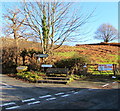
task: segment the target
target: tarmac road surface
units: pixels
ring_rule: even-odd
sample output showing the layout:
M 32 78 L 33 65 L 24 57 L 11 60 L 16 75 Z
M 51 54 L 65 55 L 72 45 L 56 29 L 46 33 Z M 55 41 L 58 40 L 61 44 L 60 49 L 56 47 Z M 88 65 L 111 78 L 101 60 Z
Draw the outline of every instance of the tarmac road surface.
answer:
M 32 83 L 27 83 L 1 74 L 0 77 L 1 78 L 2 78 L 0 83 L 1 89 L 1 101 L 0 106 L 2 110 L 17 110 L 22 109 L 33 110 L 40 109 L 38 110 L 49 109 L 111 109 L 118 110 L 120 105 L 119 106 L 120 100 L 120 95 L 119 83 L 114 82 L 110 83 L 102 82 L 79 81 L 75 81 L 71 83 L 66 85 L 58 84 L 52 84 Z

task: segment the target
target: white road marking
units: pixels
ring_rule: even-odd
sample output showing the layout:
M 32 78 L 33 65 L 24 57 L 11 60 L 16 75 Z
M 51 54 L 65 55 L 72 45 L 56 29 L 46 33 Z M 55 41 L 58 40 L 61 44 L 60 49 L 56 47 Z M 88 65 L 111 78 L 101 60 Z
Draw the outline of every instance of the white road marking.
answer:
M 65 93 L 62 92 L 61 93 L 57 93 L 54 95 L 61 95 Z
M 70 92 L 74 92 L 76 91 L 72 91 Z
M 36 99 L 34 98 L 30 98 L 32 99 L 22 100 L 22 102 L 28 102 Z
M 114 84 L 115 83 L 119 83 L 117 82 L 111 82 Z
M 60 97 L 65 97 L 71 95 L 69 94 L 65 94 L 67 95 L 63 95 Z
M 43 96 L 38 97 L 41 98 L 51 97 L 51 95 L 47 95 Z
M 74 94 L 78 94 L 80 92 L 74 92 Z
M 12 106 L 14 107 L 5 108 L 6 110 L 11 109 L 15 109 L 21 106 Z
M 2 86 L 2 88 L 12 88 L 12 86 Z
M 27 104 L 30 105 L 40 103 L 40 101 L 37 101 L 33 102 Z
M 13 102 L 11 102 L 9 103 L 1 104 L 0 107 L 9 105 L 13 104 L 17 104 Z
M 109 86 L 108 85 L 110 84 L 106 84 L 101 87 Z
M 46 101 L 57 99 L 55 98 L 49 98 L 45 100 L 48 100 Z
M 11 88 L 13 87 L 5 83 L 0 83 L 2 85 L 6 85 L 1 87 L 7 87 Z

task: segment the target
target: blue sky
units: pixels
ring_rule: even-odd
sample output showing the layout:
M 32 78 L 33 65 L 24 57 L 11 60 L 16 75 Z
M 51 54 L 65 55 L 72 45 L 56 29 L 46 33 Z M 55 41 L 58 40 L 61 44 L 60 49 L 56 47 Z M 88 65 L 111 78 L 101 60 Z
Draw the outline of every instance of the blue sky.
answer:
M 94 34 L 97 29 L 100 25 L 104 23 L 108 23 L 112 25 L 117 29 L 118 29 L 118 2 L 83 2 L 81 3 L 82 9 L 85 13 L 89 11 L 90 13 L 93 9 L 97 8 L 96 9 L 94 13 L 94 17 L 90 20 L 90 23 L 86 24 L 86 28 L 85 26 L 84 30 L 87 30 L 89 26 L 90 33 L 88 35 L 82 36 L 79 38 L 83 37 L 81 38 L 86 38 L 81 41 L 75 42 L 66 42 L 65 45 L 70 45 L 91 43 L 102 42 L 101 40 L 95 40 L 94 38 Z M 11 3 L 5 2 L 0 2 L 2 5 L 2 6 L 6 5 L 5 6 L 10 8 L 11 6 L 11 8 L 15 6 L 16 3 L 12 2 Z M 2 7 L 2 12 L 4 12 L 4 7 Z M 77 7 L 77 3 L 76 2 L 75 7 Z M 89 40 L 87 41 L 85 43 L 85 40 Z M 117 42 L 117 41 L 118 40 L 114 41 Z M 1 13 L 0 15 L 2 15 Z M 1 21 L 1 17 L 0 19 Z
M 89 41 L 84 42 L 84 40 L 80 42 L 76 42 L 79 44 L 89 43 L 104 42 L 101 40 L 94 39 L 94 34 L 97 29 L 100 25 L 104 23 L 108 23 L 115 27 L 117 30 L 118 28 L 118 2 L 83 2 L 82 5 L 85 9 L 87 7 L 87 10 L 92 11 L 94 9 L 95 9 L 94 16 L 92 19 L 92 21 L 91 19 L 89 24 L 88 22 L 87 28 L 88 26 L 91 30 L 89 34 L 85 36 L 85 40 L 89 39 L 87 40 Z M 114 40 L 116 41 L 112 41 L 114 42 L 118 42 L 118 40 Z M 74 45 L 77 43 L 73 43 Z M 86 10 L 86 9 L 84 10 L 85 12 Z

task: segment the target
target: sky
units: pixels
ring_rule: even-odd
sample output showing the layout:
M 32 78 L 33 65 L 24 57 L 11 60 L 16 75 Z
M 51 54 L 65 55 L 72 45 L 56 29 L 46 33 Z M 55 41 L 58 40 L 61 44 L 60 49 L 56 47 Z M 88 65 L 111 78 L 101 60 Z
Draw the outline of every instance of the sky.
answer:
M 108 23 L 115 27 L 117 30 L 118 28 L 118 2 L 86 2 L 82 3 L 83 8 L 84 7 L 87 7 L 88 10 L 91 11 L 94 9 L 95 9 L 94 16 L 90 22 L 87 26 L 86 29 L 89 27 L 90 29 L 90 33 L 84 37 L 83 35 L 83 38 L 86 38 L 84 42 L 84 39 L 82 43 L 82 41 L 78 42 L 77 43 L 80 44 L 95 43 L 104 42 L 101 40 L 94 39 L 95 33 L 95 32 L 98 28 L 98 27 L 104 23 Z M 112 41 L 114 42 L 118 42 L 118 40 L 114 40 L 116 41 Z M 73 44 L 77 44 L 75 43 L 73 43 Z M 87 40 L 89 41 L 86 41 Z
M 95 0 L 91 2 L 90 0 L 85 1 L 87 2 L 83 1 L 85 2 L 80 2 L 76 1 L 74 8 L 77 7 L 78 3 L 80 3 L 82 7 L 82 9 L 86 14 L 86 12 L 90 12 L 94 10 L 95 8 L 95 11 L 93 15 L 94 15 L 94 17 L 90 19 L 89 24 L 88 22 L 84 28 L 84 32 L 85 31 L 89 30 L 89 34 L 78 37 L 83 39 L 80 40 L 75 42 L 67 42 L 63 44 L 66 45 L 70 45 L 74 46 L 76 44 L 80 44 L 95 43 L 104 42 L 101 40 L 94 39 L 95 34 L 94 34 L 95 32 L 101 24 L 106 23 L 108 23 L 115 27 L 117 30 L 118 28 L 118 4 L 117 0 L 115 1 L 117 2 L 111 2 L 113 1 L 107 2 L 107 0 L 105 0 L 103 1 L 105 2 L 101 2 L 104 0 L 98 1 L 100 2 L 96 2 Z M 1 12 L 4 12 L 4 6 L 11 8 L 15 6 L 16 6 L 17 2 L 0 2 L 0 6 L 2 6 L 2 11 L 0 11 Z M 4 21 L 3 20 L 2 17 L 1 19 L 2 14 L 0 13 L 0 20 Z M 112 41 L 114 42 L 118 42 L 118 40 L 114 40 L 116 41 Z M 1 23 L 0 26 L 2 26 Z M 79 11 L 78 12 L 79 14 Z

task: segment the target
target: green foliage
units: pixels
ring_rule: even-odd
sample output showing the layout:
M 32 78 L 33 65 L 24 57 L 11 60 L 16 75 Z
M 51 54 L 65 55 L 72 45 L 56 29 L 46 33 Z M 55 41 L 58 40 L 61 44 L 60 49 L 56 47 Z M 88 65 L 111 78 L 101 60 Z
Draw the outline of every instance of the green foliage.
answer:
M 49 38 L 48 39 L 49 29 L 47 25 L 47 24 L 46 20 L 47 22 L 46 18 L 45 9 L 43 13 L 42 25 L 42 29 L 43 41 L 43 45 L 44 49 L 43 47 L 43 53 L 47 53 L 48 40 Z
M 33 71 L 29 72 L 31 71 L 27 72 L 16 73 L 17 77 L 18 77 L 22 79 L 29 80 L 27 81 L 35 82 L 42 79 L 42 77 L 43 76 L 37 75 L 41 73 L 39 72 L 35 72 Z M 43 74 L 43 73 L 42 72 L 42 74 Z

